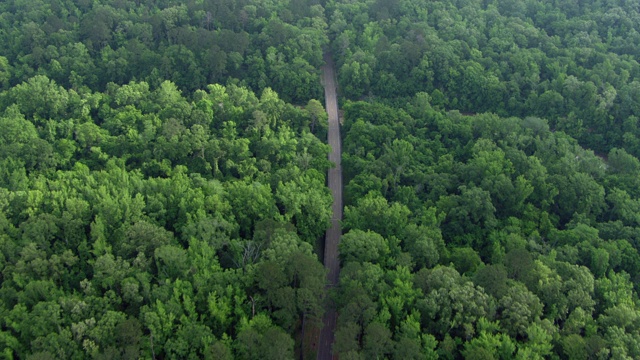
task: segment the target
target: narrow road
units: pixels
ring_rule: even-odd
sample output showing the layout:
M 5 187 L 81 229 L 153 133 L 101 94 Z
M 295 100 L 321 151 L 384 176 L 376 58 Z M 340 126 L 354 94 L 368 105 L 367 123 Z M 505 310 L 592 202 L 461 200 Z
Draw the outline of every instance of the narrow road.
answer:
M 340 129 L 336 90 L 336 82 L 333 59 L 329 53 L 324 53 L 325 64 L 322 68 L 325 92 L 325 107 L 328 114 L 328 141 L 331 148 L 329 160 L 337 165 L 328 171 L 328 185 L 332 193 L 334 201 L 332 206 L 333 214 L 330 227 L 326 233 L 324 257 L 324 264 L 328 271 L 328 282 L 327 291 L 338 283 L 339 271 L 338 245 L 341 234 L 340 222 L 343 213 L 342 190 L 341 149 Z M 318 360 L 330 360 L 336 358 L 332 352 L 337 319 L 337 312 L 334 304 L 328 303 L 323 320 L 323 328 L 320 335 L 317 357 Z

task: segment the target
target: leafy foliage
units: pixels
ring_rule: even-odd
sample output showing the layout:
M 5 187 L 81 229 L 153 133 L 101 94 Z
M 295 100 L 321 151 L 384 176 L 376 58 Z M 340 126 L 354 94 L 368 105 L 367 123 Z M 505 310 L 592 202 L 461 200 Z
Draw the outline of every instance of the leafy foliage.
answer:
M 3 346 L 6 356 L 47 356 L 71 358 L 131 358 L 161 356 L 169 358 L 252 357 L 269 353 L 274 358 L 293 357 L 294 336 L 305 319 L 321 319 L 325 272 L 313 251 L 328 225 L 331 197 L 322 185 L 328 166 L 328 148 L 303 125 L 295 133 L 287 124 L 310 124 L 313 115 L 282 101 L 268 88 L 260 99 L 245 87 L 213 85 L 187 99 L 169 80 L 153 91 L 146 82 L 135 82 L 122 86 L 111 84 L 107 93 L 66 90 L 42 74 L 1 94 L 11 103 L 0 116 L 5 127 L 0 144 L 5 174 L 2 185 L 2 282 Z M 257 111 L 267 111 L 273 120 L 256 130 L 253 120 Z M 281 274 L 282 282 L 265 284 L 265 277 Z M 65 100 L 54 106 L 57 93 Z M 304 155 L 305 163 L 294 161 Z
M 331 196 L 325 185 L 329 147 L 324 141 L 328 128 L 319 73 L 325 51 L 333 54 L 342 102 L 345 192 L 340 283 L 328 294 L 340 310 L 334 350 L 342 358 L 437 359 L 622 359 L 639 358 L 640 204 L 639 56 L 640 42 L 637 4 L 627 1 L 550 2 L 546 1 L 284 0 L 95 1 L 9 0 L 0 3 L 0 216 L 0 346 L 3 358 L 89 358 L 288 359 L 302 355 L 304 323 L 323 318 L 325 272 L 317 258 L 331 217 Z

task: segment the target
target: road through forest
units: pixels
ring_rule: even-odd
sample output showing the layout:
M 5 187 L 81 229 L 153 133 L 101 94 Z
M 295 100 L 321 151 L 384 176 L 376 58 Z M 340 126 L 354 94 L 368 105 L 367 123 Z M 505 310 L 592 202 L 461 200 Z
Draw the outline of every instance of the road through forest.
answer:
M 332 207 L 333 214 L 331 221 L 331 226 L 326 233 L 324 257 L 324 264 L 328 271 L 327 291 L 335 286 L 338 282 L 339 270 L 338 245 L 341 234 L 340 221 L 342 217 L 342 182 L 341 159 L 341 144 L 336 87 L 336 80 L 333 61 L 330 53 L 325 53 L 324 58 L 325 64 L 322 69 L 325 92 L 325 106 L 328 116 L 328 140 L 331 150 L 328 159 L 336 165 L 328 171 L 328 185 L 332 193 L 334 201 Z M 317 360 L 333 360 L 332 348 L 336 326 L 337 314 L 334 304 L 328 301 L 323 320 L 323 326 L 320 336 L 317 356 Z

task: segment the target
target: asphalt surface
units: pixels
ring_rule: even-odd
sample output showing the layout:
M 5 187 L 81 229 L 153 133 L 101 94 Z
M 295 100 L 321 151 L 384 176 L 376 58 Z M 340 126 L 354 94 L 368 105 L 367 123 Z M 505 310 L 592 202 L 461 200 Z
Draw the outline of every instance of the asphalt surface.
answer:
M 327 291 L 338 283 L 339 271 L 338 245 L 341 234 L 340 222 L 343 214 L 342 189 L 341 149 L 340 126 L 338 112 L 336 81 L 333 59 L 329 53 L 324 53 L 325 64 L 322 68 L 325 93 L 325 106 L 328 116 L 329 127 L 328 132 L 328 141 L 331 148 L 328 159 L 336 165 L 328 171 L 328 185 L 332 193 L 334 201 L 332 206 L 333 214 L 330 227 L 326 233 L 324 257 L 324 264 L 328 271 Z M 323 326 L 320 336 L 317 356 L 317 360 L 327 360 L 338 359 L 332 352 L 332 348 L 336 328 L 337 316 L 335 305 L 328 302 L 323 321 Z

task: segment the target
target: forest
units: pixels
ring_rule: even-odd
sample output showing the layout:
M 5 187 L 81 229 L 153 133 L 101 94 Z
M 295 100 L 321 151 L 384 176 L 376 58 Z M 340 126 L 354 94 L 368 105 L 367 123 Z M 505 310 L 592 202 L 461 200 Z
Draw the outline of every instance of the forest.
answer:
M 329 302 L 338 307 L 338 319 L 333 352 L 343 359 L 640 359 L 640 63 L 640 4 L 623 0 L 548 1 L 542 0 L 153 0 L 5 0 L 0 5 L 0 352 L 5 359 L 315 359 L 314 335 Z M 328 168 L 327 122 L 320 68 L 326 52 L 335 59 L 341 109 L 344 191 L 339 285 L 327 291 L 323 264 L 324 234 L 330 224 L 332 197 L 326 182 Z

